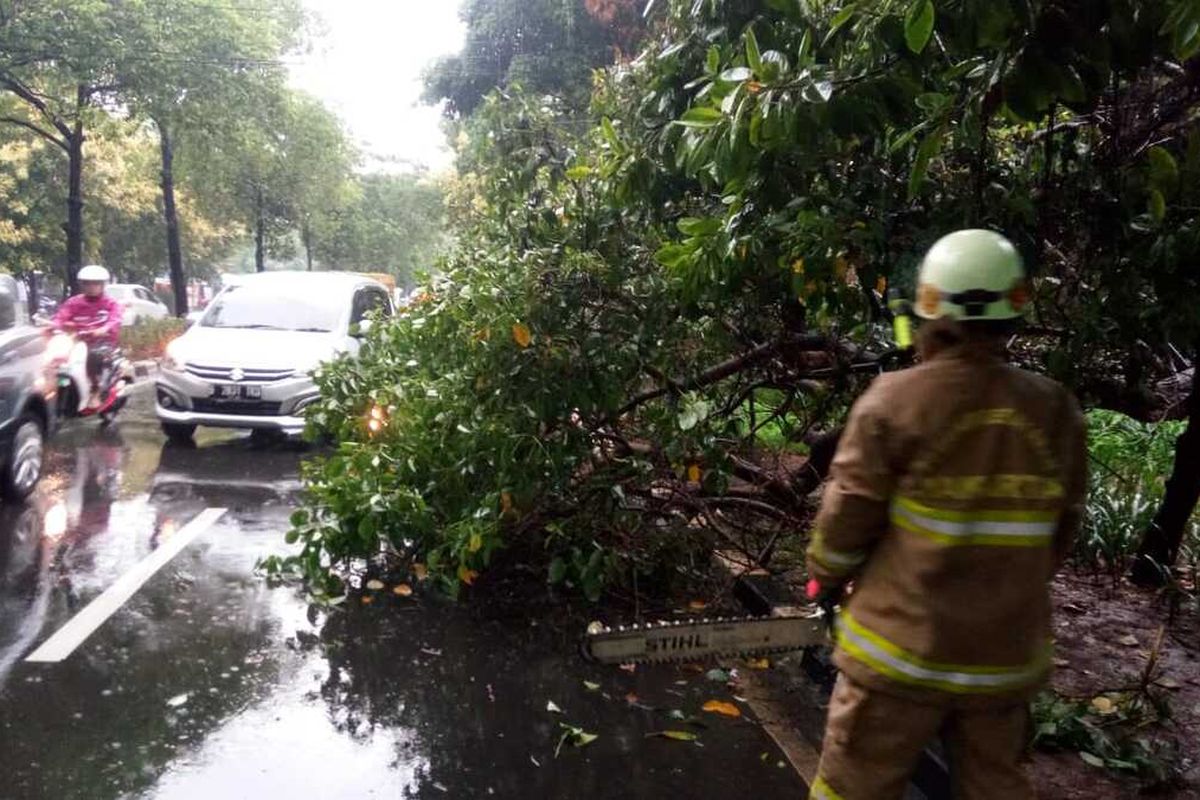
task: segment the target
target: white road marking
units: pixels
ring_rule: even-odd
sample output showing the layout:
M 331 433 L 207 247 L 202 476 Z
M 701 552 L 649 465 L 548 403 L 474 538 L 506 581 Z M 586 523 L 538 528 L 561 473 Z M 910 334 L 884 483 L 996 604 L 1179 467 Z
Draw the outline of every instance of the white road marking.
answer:
M 206 508 L 160 546 L 133 567 L 71 619 L 25 660 L 36 663 L 55 663 L 63 661 L 125 603 L 159 570 L 196 538 L 210 528 L 228 510 L 224 508 Z

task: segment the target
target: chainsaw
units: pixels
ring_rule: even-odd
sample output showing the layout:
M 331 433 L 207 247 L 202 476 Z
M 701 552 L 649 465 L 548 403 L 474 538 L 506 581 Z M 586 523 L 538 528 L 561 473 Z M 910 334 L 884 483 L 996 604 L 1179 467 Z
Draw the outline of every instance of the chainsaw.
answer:
M 785 613 L 766 617 L 721 618 L 650 623 L 643 625 L 608 627 L 596 622 L 589 625 L 583 647 L 586 658 L 605 664 L 652 663 L 693 661 L 711 657 L 744 656 L 760 656 L 800 650 L 816 645 L 828 643 L 832 618 L 832 605 L 809 611 L 789 608 Z

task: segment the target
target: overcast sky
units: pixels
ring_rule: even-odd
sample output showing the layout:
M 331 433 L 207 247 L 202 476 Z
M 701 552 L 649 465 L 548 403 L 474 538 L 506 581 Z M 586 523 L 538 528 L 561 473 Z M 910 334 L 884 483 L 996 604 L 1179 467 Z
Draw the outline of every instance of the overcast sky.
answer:
M 306 6 L 322 19 L 312 54 L 296 59 L 292 71 L 292 84 L 321 98 L 340 115 L 366 155 L 380 159 L 423 164 L 436 171 L 449 167 L 452 157 L 439 126 L 441 109 L 420 105 L 422 70 L 438 56 L 459 51 L 465 33 L 457 15 L 460 0 L 304 0 Z M 368 167 L 384 166 L 369 159 Z

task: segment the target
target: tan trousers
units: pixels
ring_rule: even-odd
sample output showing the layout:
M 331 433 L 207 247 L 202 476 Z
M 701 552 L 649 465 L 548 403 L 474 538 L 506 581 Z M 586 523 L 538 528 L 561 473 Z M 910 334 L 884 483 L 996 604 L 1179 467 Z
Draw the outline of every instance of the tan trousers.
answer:
M 998 709 L 974 710 L 923 704 L 865 688 L 841 674 L 833 691 L 818 774 L 809 796 L 811 800 L 900 800 L 923 748 L 941 732 L 950 760 L 954 800 L 1030 800 L 1036 796 L 1032 785 L 1019 764 L 1026 744 L 1028 713 L 1025 704 Z

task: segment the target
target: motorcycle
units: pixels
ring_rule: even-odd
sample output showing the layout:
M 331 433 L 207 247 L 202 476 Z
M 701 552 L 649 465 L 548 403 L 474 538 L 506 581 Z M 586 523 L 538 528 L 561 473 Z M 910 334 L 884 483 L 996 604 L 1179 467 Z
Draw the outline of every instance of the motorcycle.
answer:
M 72 332 L 60 330 L 52 332 L 47 348 L 47 361 L 55 389 L 56 411 L 59 419 L 74 418 L 99 417 L 103 426 L 109 425 L 126 403 L 134 380 L 134 371 L 131 364 L 119 348 L 113 348 L 106 357 L 106 363 L 101 374 L 98 405 L 89 405 L 91 386 L 87 367 L 88 345 L 82 338 Z

